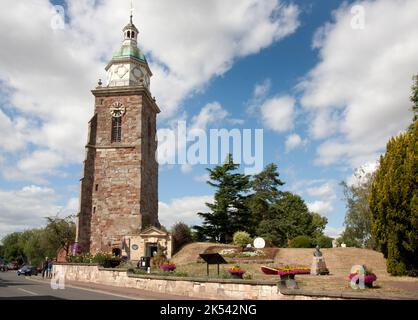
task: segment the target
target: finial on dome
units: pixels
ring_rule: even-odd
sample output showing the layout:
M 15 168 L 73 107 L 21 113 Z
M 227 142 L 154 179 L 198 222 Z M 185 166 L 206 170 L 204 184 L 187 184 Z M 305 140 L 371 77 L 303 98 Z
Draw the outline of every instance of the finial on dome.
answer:
M 131 12 L 130 17 L 130 23 L 133 24 L 133 13 L 134 9 L 133 4 L 133 0 L 131 0 L 131 3 L 130 14 Z

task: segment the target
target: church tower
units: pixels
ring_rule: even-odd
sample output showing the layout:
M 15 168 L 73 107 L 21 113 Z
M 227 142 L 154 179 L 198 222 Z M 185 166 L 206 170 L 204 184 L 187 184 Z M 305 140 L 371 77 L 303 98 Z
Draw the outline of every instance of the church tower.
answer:
M 139 32 L 133 23 L 131 14 L 130 21 L 123 30 L 123 42 L 106 67 L 107 75 L 107 82 L 104 86 L 100 80 L 98 85 L 92 92 L 95 98 L 94 114 L 89 123 L 88 138 L 81 182 L 80 209 L 77 230 L 77 241 L 81 251 L 94 253 L 101 251 L 121 253 L 125 237 L 139 235 L 143 229 L 151 226 L 160 227 L 158 219 L 158 166 L 155 155 L 157 146 L 156 135 L 156 116 L 160 111 L 150 91 L 150 79 L 152 74 L 145 57 L 138 47 L 137 41 Z

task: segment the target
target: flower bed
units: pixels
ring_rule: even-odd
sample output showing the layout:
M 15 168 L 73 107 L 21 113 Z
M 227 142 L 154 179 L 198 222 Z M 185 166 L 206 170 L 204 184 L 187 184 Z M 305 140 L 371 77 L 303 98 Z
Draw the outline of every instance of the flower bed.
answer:
M 243 278 L 243 274 L 247 271 L 243 269 L 239 266 L 237 265 L 232 267 L 227 270 L 230 274 L 232 277 L 237 278 Z
M 161 269 L 165 271 L 174 271 L 176 269 L 176 265 L 174 263 L 170 262 L 165 262 L 160 265 L 160 269 Z

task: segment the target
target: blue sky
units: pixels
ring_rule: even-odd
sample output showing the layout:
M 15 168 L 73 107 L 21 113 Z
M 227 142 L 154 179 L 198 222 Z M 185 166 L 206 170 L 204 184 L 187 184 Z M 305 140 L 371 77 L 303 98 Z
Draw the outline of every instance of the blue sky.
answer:
M 356 183 L 352 176 L 355 168 L 362 166 L 373 171 L 378 155 L 383 152 L 387 139 L 403 130 L 411 118 L 408 99 L 412 75 L 418 71 L 418 28 L 416 24 L 417 2 L 410 0 L 342 1 L 264 1 L 242 0 L 227 4 L 217 0 L 203 2 L 184 0 L 172 4 L 168 1 L 144 1 L 135 1 L 134 22 L 140 31 L 139 46 L 145 53 L 155 76 L 151 79 L 151 89 L 162 111 L 158 119 L 158 128 L 169 128 L 177 119 L 186 120 L 191 126 L 199 118 L 207 129 L 217 128 L 264 129 L 264 165 L 273 162 L 278 165 L 281 178 L 287 184 L 282 188 L 300 194 L 311 208 L 328 218 L 327 234 L 335 237 L 342 229 L 345 212 L 340 180 Z M 81 1 L 74 3 L 42 0 L 29 4 L 17 4 L 6 0 L 1 2 L 0 27 L 7 31 L 3 36 L 0 55 L 0 235 L 41 225 L 46 215 L 76 213 L 87 124 L 93 110 L 93 100 L 90 92 L 99 78 L 105 79 L 104 67 L 115 50 L 120 46 L 121 30 L 128 21 L 129 1 Z M 160 166 L 159 181 L 160 221 L 168 226 L 177 221 L 197 223 L 196 211 L 204 210 L 204 202 L 210 200 L 214 190 L 203 181 L 206 165 L 184 166 Z M 65 25 L 63 29 L 51 27 L 54 16 L 53 5 L 64 5 Z M 32 20 L 27 18 L 32 12 L 38 13 Z

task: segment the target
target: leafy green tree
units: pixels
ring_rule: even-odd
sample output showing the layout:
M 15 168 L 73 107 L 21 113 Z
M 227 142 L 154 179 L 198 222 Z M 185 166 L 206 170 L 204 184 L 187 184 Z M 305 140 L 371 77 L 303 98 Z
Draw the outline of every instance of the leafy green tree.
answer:
M 49 257 L 55 257 L 59 249 L 63 248 L 68 256 L 70 247 L 75 240 L 76 230 L 76 226 L 73 220 L 74 216 L 70 216 L 65 218 L 51 217 L 47 217 L 47 224 L 45 228 L 45 232 L 44 245 L 47 253 Z
M 260 223 L 257 229 L 257 235 L 258 235 L 268 240 L 273 244 L 277 246 L 286 246 L 288 241 L 289 240 L 301 235 L 312 236 L 316 230 L 313 224 L 313 214 L 310 212 L 303 199 L 298 195 L 293 194 L 289 192 L 283 192 L 281 197 L 274 203 L 270 206 L 267 218 Z
M 4 257 L 4 246 L 2 245 L 0 245 L 0 257 Z
M 319 236 L 313 240 L 313 242 L 315 246 L 317 245 L 321 248 L 332 248 L 332 244 L 333 238 L 329 237 L 325 235 L 321 235 Z
M 393 138 L 388 142 L 385 155 L 380 157 L 380 165 L 376 172 L 372 187 L 370 201 L 370 207 L 372 215 L 372 233 L 375 238 L 380 249 L 387 259 L 388 272 L 394 275 L 405 275 L 418 276 L 418 158 L 418 121 L 415 121 L 410 127 L 408 131 Z
M 303 235 L 301 235 L 296 237 L 290 241 L 290 247 L 293 248 L 309 248 L 313 247 L 313 240 L 309 236 Z
M 252 239 L 249 233 L 244 231 L 238 231 L 234 233 L 233 238 L 233 242 L 234 244 L 239 246 L 244 247 L 248 244 L 251 244 L 252 240 Z
M 172 236 L 173 246 L 173 254 L 177 253 L 183 246 L 189 243 L 193 242 L 193 239 L 191 231 L 189 227 L 185 223 L 181 222 L 177 222 L 172 228 L 171 232 Z
M 214 196 L 214 203 L 205 203 L 211 211 L 204 213 L 200 212 L 197 214 L 203 218 L 203 222 L 202 226 L 194 226 L 200 236 L 213 241 L 217 241 L 223 243 L 230 242 L 235 231 L 242 230 L 246 231 L 251 225 L 251 215 L 246 203 L 247 197 L 245 193 L 249 190 L 249 176 L 234 172 L 238 169 L 239 165 L 233 163 L 232 155 L 229 154 L 224 164 L 216 166 L 214 169 L 207 169 L 209 172 L 210 179 L 207 183 L 217 189 Z
M 5 236 L 2 240 L 4 249 L 4 258 L 9 261 L 17 261 L 21 262 L 24 256 L 24 251 L 22 247 L 21 246 L 21 241 L 19 241 L 20 235 L 21 237 L 21 232 L 15 232 Z
M 279 179 L 278 166 L 272 163 L 267 165 L 263 171 L 253 176 L 250 183 L 251 187 L 254 193 L 248 198 L 248 204 L 251 211 L 253 220 L 251 233 L 254 234 L 256 228 L 259 223 L 268 217 L 269 208 L 279 197 L 282 193 L 277 189 L 285 183 Z
M 373 179 L 373 173 L 366 172 L 363 168 L 359 168 L 355 172 L 356 183 L 349 185 L 344 181 L 339 184 L 343 187 L 343 189 L 347 210 L 344 222 L 345 228 L 346 228 L 343 234 L 344 241 L 347 245 L 359 247 L 364 247 L 372 249 L 376 248 L 375 242 L 371 235 L 371 213 L 369 203 L 369 201 Z
M 312 217 L 312 237 L 315 238 L 315 239 L 320 237 L 323 236 L 323 233 L 328 222 L 328 218 L 324 217 L 317 213 L 311 213 Z

